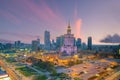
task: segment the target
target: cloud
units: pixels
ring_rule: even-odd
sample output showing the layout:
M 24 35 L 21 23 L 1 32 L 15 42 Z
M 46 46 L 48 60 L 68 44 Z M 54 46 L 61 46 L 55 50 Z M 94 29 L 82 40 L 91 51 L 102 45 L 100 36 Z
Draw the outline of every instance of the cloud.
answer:
M 64 20 L 61 15 L 62 14 L 58 14 L 60 13 L 56 11 L 51 8 L 44 0 L 40 1 L 39 0 L 37 4 L 35 1 L 32 1 L 28 0 L 30 1 L 25 0 L 21 1 L 25 4 L 23 6 L 27 7 L 29 9 L 28 13 L 29 12 L 33 13 L 35 17 L 39 20 L 40 20 L 44 21 L 48 23 L 55 24 L 57 20 L 58 24 L 59 22 L 63 22 Z
M 19 19 L 14 15 L 9 12 L 0 10 L 0 15 L 4 17 L 9 21 L 16 24 L 20 24 L 21 23 L 20 19 Z
M 120 35 L 116 34 L 112 35 L 114 36 L 110 35 L 107 35 L 104 39 L 100 40 L 100 42 L 109 43 L 120 43 Z
M 10 21 L 17 24 L 18 23 L 23 22 L 24 24 L 24 21 L 29 21 L 31 24 L 31 22 L 36 23 L 40 23 L 40 21 L 46 22 L 46 23 L 54 25 L 60 23 L 64 23 L 64 19 L 62 15 L 60 13 L 49 6 L 46 1 L 42 0 L 41 1 L 37 1 L 37 2 L 33 0 L 21 0 L 17 1 L 19 0 L 15 1 L 17 0 L 13 0 L 7 3 L 4 3 L 5 6 L 3 7 L 6 8 L 2 10 L 1 8 L 0 11 L 1 12 L 0 16 L 2 16 L 9 21 Z
M 80 33 L 81 35 L 81 31 L 82 19 L 78 19 L 78 21 L 77 19 L 75 23 L 76 31 L 75 36 L 76 38 L 80 38 L 81 37 Z
M 20 33 L 8 32 L 0 32 L 0 36 L 9 36 L 4 38 L 2 37 L 0 37 L 0 42 L 5 43 L 9 43 L 10 41 L 10 43 L 15 41 L 18 40 L 19 40 L 26 43 L 31 43 L 31 41 L 37 39 L 39 37 L 41 39 L 42 39 L 41 36 L 28 34 L 24 33 Z M 10 38 L 9 39 L 9 37 L 10 37 Z
M 73 17 L 75 21 L 75 37 L 78 38 L 82 38 L 81 32 L 82 20 L 81 18 L 78 18 L 78 11 L 77 2 L 75 2 L 75 4 L 73 12 Z
M 77 3 L 75 2 L 73 13 L 74 20 L 75 18 L 76 20 L 78 16 L 78 12 Z
M 5 35 L 14 36 L 20 38 L 24 38 L 28 39 L 31 38 L 35 38 L 36 37 L 37 38 L 39 36 L 35 36 L 28 34 L 17 33 L 11 32 L 0 32 L 0 35 Z
M 4 39 L 0 39 L 0 43 L 14 43 L 14 41 Z

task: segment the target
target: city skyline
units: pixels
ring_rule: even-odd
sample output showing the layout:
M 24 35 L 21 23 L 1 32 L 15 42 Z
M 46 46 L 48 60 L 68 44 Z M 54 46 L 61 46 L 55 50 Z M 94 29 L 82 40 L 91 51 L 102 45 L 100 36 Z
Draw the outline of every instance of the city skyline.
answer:
M 46 30 L 50 31 L 51 37 L 51 39 L 55 39 L 57 37 L 66 33 L 66 30 L 68 25 L 69 19 L 72 30 L 73 35 L 74 34 L 76 38 L 81 38 L 82 40 L 82 42 L 87 42 L 87 38 L 90 36 L 92 36 L 93 40 L 93 44 L 97 44 L 102 43 L 99 41 L 103 39 L 108 35 L 112 35 L 116 34 L 120 35 L 120 26 L 119 22 L 120 18 L 119 13 L 120 15 L 120 9 L 119 0 L 109 0 L 103 1 L 105 0 L 98 1 L 92 0 L 92 1 L 72 0 L 38 0 L 34 1 L 34 0 L 25 1 L 23 0 L 19 1 L 13 0 L 9 1 L 5 0 L 1 0 L 0 3 L 0 28 L 0 39 L 3 39 L 13 41 L 20 40 L 26 43 L 31 43 L 31 41 L 37 39 L 38 36 L 40 36 L 40 39 L 43 44 L 44 40 L 44 31 Z

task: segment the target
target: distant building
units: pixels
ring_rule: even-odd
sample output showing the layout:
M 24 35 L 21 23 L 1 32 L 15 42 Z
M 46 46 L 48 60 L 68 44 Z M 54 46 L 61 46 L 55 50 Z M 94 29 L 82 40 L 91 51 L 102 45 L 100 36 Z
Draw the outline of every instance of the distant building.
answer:
M 77 49 L 80 50 L 81 48 L 81 39 L 79 37 L 76 42 Z
M 3 50 L 10 50 L 15 47 L 14 46 L 12 43 L 0 43 L 0 52 L 4 51 L 3 52 L 5 51 Z
M 3 50 L 4 48 L 3 44 L 1 42 L 0 44 L 0 50 Z
M 64 42 L 64 36 L 62 35 L 58 37 L 57 36 L 56 42 L 56 46 L 58 50 L 63 46 Z
M 37 40 L 33 40 L 32 43 L 32 51 L 33 51 L 37 52 L 39 47 L 38 48 L 39 42 Z
M 49 31 L 45 31 L 44 36 L 44 40 L 45 50 L 49 51 L 51 47 L 50 34 L 50 32 Z
M 12 48 L 12 44 L 10 43 L 6 43 L 5 45 L 5 49 L 11 49 Z
M 14 46 L 15 44 L 15 48 L 20 48 L 21 44 L 21 41 L 15 41 Z
M 38 45 L 40 45 L 40 39 L 38 38 L 37 37 Z
M 74 46 L 74 41 L 75 39 L 73 34 L 71 34 L 71 29 L 70 24 L 68 25 L 67 34 L 64 35 L 64 43 L 62 47 L 61 48 L 61 53 L 62 51 L 63 55 L 67 55 L 70 56 L 75 54 L 76 52 L 77 54 L 77 48 L 78 47 Z
M 51 46 L 51 50 L 56 50 L 56 44 L 54 40 L 52 40 Z
M 82 50 L 86 50 L 87 48 L 87 47 L 86 43 L 83 42 L 81 46 L 82 46 Z
M 88 50 L 92 50 L 92 37 L 88 37 Z

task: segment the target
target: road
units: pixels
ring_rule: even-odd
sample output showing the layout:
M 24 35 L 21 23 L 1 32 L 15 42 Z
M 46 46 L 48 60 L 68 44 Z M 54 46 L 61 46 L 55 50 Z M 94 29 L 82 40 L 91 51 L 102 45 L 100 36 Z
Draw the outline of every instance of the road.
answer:
M 8 66 L 3 60 L 0 60 L 0 66 L 2 66 L 6 71 L 12 80 L 21 80 L 21 77 L 14 72 L 16 71 L 14 71 L 10 68 Z
M 120 71 L 117 72 L 109 77 L 110 78 L 104 79 L 107 80 L 116 80 L 117 77 L 120 76 Z
M 36 69 L 35 68 L 28 65 L 25 66 L 35 71 L 40 74 L 44 74 L 44 73 Z
M 48 76 L 46 77 L 51 77 L 49 75 L 51 74 L 48 72 L 42 72 L 39 70 L 26 64 L 26 68 L 27 67 L 35 71 L 39 74 L 42 74 Z

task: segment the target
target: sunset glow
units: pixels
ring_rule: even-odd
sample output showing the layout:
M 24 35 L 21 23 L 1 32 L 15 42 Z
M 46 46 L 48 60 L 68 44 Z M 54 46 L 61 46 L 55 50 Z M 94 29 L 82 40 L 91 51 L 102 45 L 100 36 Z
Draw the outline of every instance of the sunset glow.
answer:
M 69 19 L 71 23 L 72 30 L 76 38 L 81 37 L 83 42 L 86 42 L 86 39 L 87 37 L 92 35 L 94 39 L 94 44 L 99 43 L 101 43 L 99 41 L 107 35 L 109 34 L 112 35 L 115 33 L 120 34 L 120 27 L 119 21 L 120 17 L 118 17 L 120 12 L 119 4 L 119 0 L 117 0 L 113 2 L 112 0 L 108 1 L 94 1 L 96 0 L 91 1 L 87 1 L 75 0 L 76 1 L 70 0 L 60 0 L 61 1 L 53 0 L 35 0 L 37 1 L 31 0 L 18 0 L 20 1 L 12 0 L 10 1 L 2 0 L 0 2 L 0 24 L 1 24 L 0 28 L 0 33 L 3 33 L 0 35 L 0 39 L 10 40 L 14 41 L 14 39 L 17 40 L 21 40 L 24 42 L 28 43 L 32 42 L 30 41 L 37 38 L 35 37 L 38 36 L 41 38 L 41 42 L 43 42 L 43 34 L 45 30 L 49 30 L 50 31 L 52 36 L 51 39 L 55 39 L 58 36 L 65 33 L 65 30 L 67 26 Z M 24 38 L 19 36 L 14 36 L 17 35 L 23 35 L 26 37 Z M 102 6 L 99 4 L 100 2 L 102 5 Z M 114 26 L 114 30 L 113 28 Z

